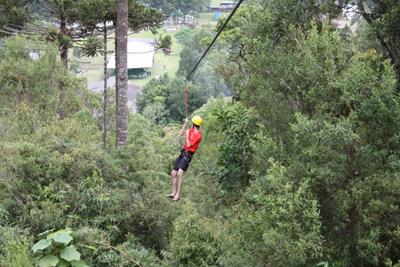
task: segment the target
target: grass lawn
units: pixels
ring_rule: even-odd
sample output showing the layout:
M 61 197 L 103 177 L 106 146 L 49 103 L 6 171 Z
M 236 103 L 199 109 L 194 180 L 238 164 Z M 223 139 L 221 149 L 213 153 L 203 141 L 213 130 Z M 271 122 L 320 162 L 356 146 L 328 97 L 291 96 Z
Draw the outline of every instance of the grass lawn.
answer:
M 219 6 L 222 1 L 223 0 L 212 0 L 211 2 L 211 6 Z

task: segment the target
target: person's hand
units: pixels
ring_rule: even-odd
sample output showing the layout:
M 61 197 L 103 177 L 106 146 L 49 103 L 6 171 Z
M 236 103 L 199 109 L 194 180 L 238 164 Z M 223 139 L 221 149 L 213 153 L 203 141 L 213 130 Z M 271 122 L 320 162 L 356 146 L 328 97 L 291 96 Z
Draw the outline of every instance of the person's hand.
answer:
M 190 119 L 186 118 L 182 121 L 184 121 L 184 124 L 188 124 L 189 120 Z

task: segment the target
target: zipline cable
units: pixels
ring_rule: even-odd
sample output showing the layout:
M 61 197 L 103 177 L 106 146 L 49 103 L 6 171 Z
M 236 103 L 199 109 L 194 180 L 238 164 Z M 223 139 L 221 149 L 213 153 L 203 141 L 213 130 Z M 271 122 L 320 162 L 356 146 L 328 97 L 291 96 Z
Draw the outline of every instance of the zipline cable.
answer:
M 244 0 L 240 0 L 236 5 L 234 9 L 230 14 L 227 19 L 214 38 L 195 66 L 186 78 L 185 82 L 189 81 L 191 77 L 195 72 L 201 63 L 213 46 L 219 37 L 226 27 L 229 22 L 236 12 Z M 184 88 L 183 94 L 183 98 L 185 110 L 185 117 L 188 118 L 189 112 L 189 100 L 190 102 L 189 95 L 189 87 L 187 84 Z
M 195 72 L 202 61 L 213 46 L 222 32 L 223 32 L 225 28 L 229 22 L 240 6 L 244 0 L 240 0 L 235 7 L 233 11 L 232 11 L 227 19 L 221 28 L 216 35 L 211 43 L 203 54 L 202 56 L 193 69 L 186 78 L 186 81 L 188 81 L 193 74 Z

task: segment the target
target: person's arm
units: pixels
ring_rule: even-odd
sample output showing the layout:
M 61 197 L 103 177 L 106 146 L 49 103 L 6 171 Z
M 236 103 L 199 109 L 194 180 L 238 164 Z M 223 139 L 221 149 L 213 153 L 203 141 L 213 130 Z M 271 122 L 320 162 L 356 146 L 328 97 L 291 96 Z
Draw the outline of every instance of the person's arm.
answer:
M 184 121 L 184 123 L 180 131 L 180 136 L 183 136 L 185 132 L 187 125 L 189 121 L 188 118 L 185 118 Z M 186 131 L 187 132 L 186 135 L 185 141 L 186 140 L 187 142 L 188 138 L 188 132 Z
M 185 137 L 186 141 L 186 144 L 189 148 L 191 146 L 189 138 L 189 130 L 187 130 L 186 133 L 186 139 Z

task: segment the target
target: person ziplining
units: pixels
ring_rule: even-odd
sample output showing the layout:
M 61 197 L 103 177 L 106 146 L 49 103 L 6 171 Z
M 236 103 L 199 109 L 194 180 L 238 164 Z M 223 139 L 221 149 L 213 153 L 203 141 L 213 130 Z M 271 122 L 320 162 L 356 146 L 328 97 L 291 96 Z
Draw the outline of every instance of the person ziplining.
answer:
M 204 120 L 199 116 L 194 116 L 192 119 L 192 127 L 188 130 L 186 129 L 189 121 L 187 117 L 185 120 L 180 133 L 184 140 L 184 144 L 180 153 L 180 154 L 175 161 L 173 168 L 171 172 L 172 182 L 172 193 L 166 196 L 169 197 L 176 201 L 180 200 L 182 184 L 183 183 L 184 173 L 188 168 L 193 156 L 199 147 L 201 143 L 202 139 L 202 132 L 200 128 Z
M 186 130 L 187 125 L 189 121 L 188 119 L 189 107 L 189 88 L 187 85 L 184 89 L 184 99 L 186 119 L 184 120 L 184 124 L 181 130 L 180 135 L 184 137 L 184 144 L 180 154 L 175 161 L 173 168 L 171 172 L 172 182 L 172 193 L 166 196 L 176 201 L 180 200 L 183 177 L 184 173 L 188 168 L 194 154 L 197 150 L 202 140 L 202 133 L 200 127 L 203 121 L 203 119 L 199 116 L 194 116 L 192 120 L 193 125 L 190 130 Z M 229 22 L 243 2 L 245 0 L 239 0 L 234 9 L 228 17 L 222 26 L 197 63 L 187 77 L 186 82 L 190 80 L 190 78 L 195 72 L 201 63 L 213 46 Z

